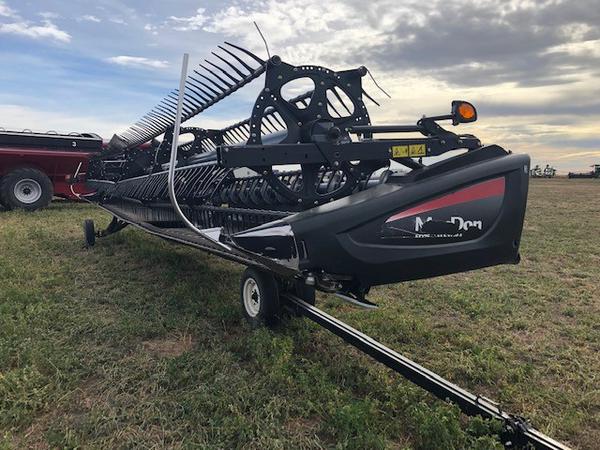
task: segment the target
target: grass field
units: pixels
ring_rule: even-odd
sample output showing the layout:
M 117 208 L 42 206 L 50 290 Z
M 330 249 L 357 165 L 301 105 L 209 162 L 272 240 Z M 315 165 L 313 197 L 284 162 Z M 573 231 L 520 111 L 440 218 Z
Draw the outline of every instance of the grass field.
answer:
M 238 280 L 242 267 L 150 236 L 130 228 L 99 242 L 92 251 L 82 247 L 81 221 L 89 216 L 104 226 L 110 217 L 89 205 L 56 202 L 47 210 L 32 213 L 0 212 L 0 448 L 71 448 L 75 447 L 204 448 L 500 448 L 496 424 L 466 417 L 306 320 L 293 319 L 277 329 L 252 331 L 242 322 L 238 296 Z M 593 180 L 532 180 L 522 247 L 522 264 L 373 289 L 370 299 L 382 305 L 376 312 L 366 312 L 326 297 L 318 305 L 455 383 L 501 402 L 507 410 L 529 417 L 540 430 L 577 448 L 596 449 L 600 438 L 600 182 Z

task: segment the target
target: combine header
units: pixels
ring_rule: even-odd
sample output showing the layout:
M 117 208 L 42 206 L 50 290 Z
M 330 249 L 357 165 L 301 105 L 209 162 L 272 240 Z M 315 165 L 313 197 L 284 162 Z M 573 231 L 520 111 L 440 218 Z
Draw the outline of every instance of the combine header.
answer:
M 568 174 L 568 178 L 600 178 L 600 164 L 596 164 L 591 166 L 593 171 L 581 173 L 569 172 Z
M 466 101 L 452 101 L 450 114 L 421 118 L 415 125 L 373 125 L 365 101 L 376 102 L 362 87 L 362 79 L 368 72 L 365 66 L 340 72 L 316 65 L 292 66 L 274 55 L 267 60 L 228 42 L 188 76 L 185 56 L 180 86 L 128 130 L 113 137 L 107 150 L 91 162 L 87 175 L 87 187 L 95 192 L 85 197 L 113 215 L 109 228 L 95 233 L 92 221 L 85 222 L 87 244 L 132 224 L 152 234 L 209 252 L 248 266 L 241 280 L 241 301 L 246 319 L 253 325 L 276 322 L 284 309 L 301 313 L 442 398 L 454 399 L 465 412 L 498 418 L 506 423 L 507 446 L 526 441 L 542 448 L 564 448 L 483 398 L 471 395 L 395 353 L 315 308 L 315 289 L 367 308 L 377 307 L 366 298 L 372 286 L 436 276 L 496 265 L 517 263 L 528 188 L 529 156 L 512 154 L 497 145 L 483 146 L 474 135 L 457 134 L 439 125 L 446 120 L 454 125 L 477 120 L 476 108 Z M 247 118 L 221 129 L 207 129 L 180 125 L 263 75 L 265 81 Z M 422 162 L 429 157 L 442 155 L 455 149 L 463 152 L 429 166 Z M 288 87 L 301 79 L 313 88 L 287 95 Z

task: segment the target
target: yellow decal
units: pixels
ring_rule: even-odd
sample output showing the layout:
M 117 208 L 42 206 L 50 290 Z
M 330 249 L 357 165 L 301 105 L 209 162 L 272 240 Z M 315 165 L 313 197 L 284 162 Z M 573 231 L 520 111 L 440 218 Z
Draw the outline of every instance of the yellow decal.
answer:
M 424 144 L 414 144 L 409 146 L 409 153 L 411 157 L 422 156 L 426 156 L 426 145 Z
M 391 148 L 392 152 L 392 156 L 393 158 L 397 158 L 408 157 L 409 155 L 409 146 L 403 145 L 405 146 L 392 146 Z
M 413 144 L 409 145 L 391 146 L 392 157 L 394 158 L 417 157 L 426 156 L 426 144 Z

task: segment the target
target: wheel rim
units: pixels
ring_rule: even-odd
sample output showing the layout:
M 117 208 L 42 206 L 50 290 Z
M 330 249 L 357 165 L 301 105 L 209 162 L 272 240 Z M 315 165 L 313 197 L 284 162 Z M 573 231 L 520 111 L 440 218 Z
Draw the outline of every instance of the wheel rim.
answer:
M 246 311 L 250 317 L 255 317 L 259 314 L 260 308 L 261 297 L 257 282 L 253 278 L 249 278 L 244 282 L 243 293 L 243 300 Z
M 40 184 L 36 180 L 30 179 L 22 179 L 17 182 L 14 187 L 13 192 L 15 197 L 19 202 L 27 204 L 31 204 L 37 202 L 42 196 L 42 189 Z

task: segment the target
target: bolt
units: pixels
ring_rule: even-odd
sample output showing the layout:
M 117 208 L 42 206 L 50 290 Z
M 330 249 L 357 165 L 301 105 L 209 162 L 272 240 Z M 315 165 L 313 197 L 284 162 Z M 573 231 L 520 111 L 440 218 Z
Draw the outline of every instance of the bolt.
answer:
M 338 161 L 334 161 L 333 164 L 334 167 L 339 167 L 339 165 L 340 165 Z
M 298 122 L 298 126 L 302 126 L 302 122 Z
M 263 90 L 265 90 L 265 92 L 269 93 L 270 92 L 270 88 L 267 87 Z

